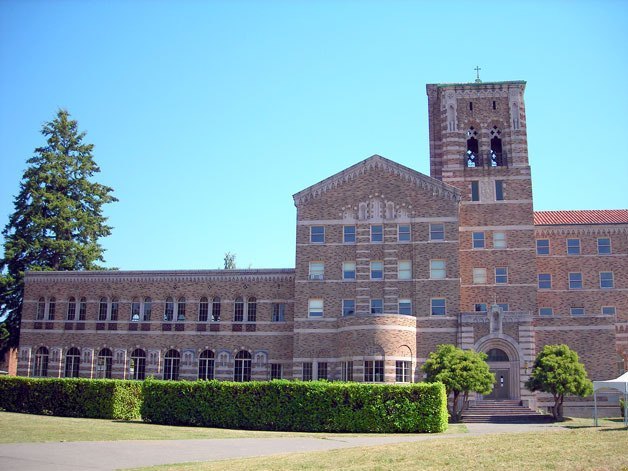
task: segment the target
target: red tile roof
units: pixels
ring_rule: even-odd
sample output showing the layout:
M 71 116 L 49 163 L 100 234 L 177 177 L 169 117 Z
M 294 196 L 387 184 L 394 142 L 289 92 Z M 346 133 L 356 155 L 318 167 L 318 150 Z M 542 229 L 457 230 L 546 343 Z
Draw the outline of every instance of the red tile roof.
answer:
M 622 209 L 618 210 L 577 210 L 555 211 L 534 211 L 534 225 L 565 225 L 608 224 L 628 224 L 628 209 Z

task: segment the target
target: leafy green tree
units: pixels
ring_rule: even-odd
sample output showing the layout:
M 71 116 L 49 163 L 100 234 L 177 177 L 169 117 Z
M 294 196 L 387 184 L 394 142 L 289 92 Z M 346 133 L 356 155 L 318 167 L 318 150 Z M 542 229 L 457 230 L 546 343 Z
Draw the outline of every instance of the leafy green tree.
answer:
M 546 345 L 536 357 L 530 377 L 525 386 L 531 391 L 540 391 L 553 394 L 554 402 L 552 409 L 552 414 L 555 420 L 563 420 L 563 401 L 566 394 L 576 395 L 582 397 L 593 394 L 593 386 L 587 375 L 584 365 L 579 362 L 578 354 L 566 345 Z
M 453 394 L 453 400 L 450 412 L 451 419 L 456 423 L 460 420 L 462 411 L 468 402 L 469 392 L 477 392 L 481 394 L 488 394 L 492 391 L 495 380 L 494 374 L 490 372 L 489 367 L 486 362 L 487 354 L 470 350 L 463 350 L 450 344 L 438 345 L 436 352 L 431 353 L 422 368 L 426 375 L 429 382 L 442 382 L 445 386 L 448 396 Z M 462 408 L 458 406 L 461 394 L 463 399 Z
M 23 279 L 25 270 L 88 270 L 100 268 L 96 263 L 104 262 L 102 249 L 97 240 L 110 234 L 111 229 L 102 213 L 103 205 L 117 200 L 111 194 L 113 189 L 91 181 L 91 177 L 100 171 L 92 156 L 93 145 L 84 143 L 85 132 L 80 132 L 76 121 L 71 119 L 67 110 L 59 110 L 53 120 L 44 124 L 41 131 L 47 140 L 46 145 L 35 149 L 21 180 L 19 192 L 14 201 L 14 211 L 2 233 L 4 237 L 4 254 L 0 261 L 0 318 L 4 318 L 10 336 L 6 346 L 11 347 L 18 345 L 20 323 L 23 301 Z

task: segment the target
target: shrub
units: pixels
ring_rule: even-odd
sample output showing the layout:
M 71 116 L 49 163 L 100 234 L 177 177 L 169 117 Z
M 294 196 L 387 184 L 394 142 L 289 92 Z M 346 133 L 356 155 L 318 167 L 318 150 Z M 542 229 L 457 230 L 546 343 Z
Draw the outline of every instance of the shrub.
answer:
M 62 379 L 9 377 L 0 377 L 0 408 L 10 412 L 14 412 L 72 417 L 115 419 L 122 419 L 127 420 L 139 418 L 142 384 L 138 382 L 118 380 Z
M 446 396 L 444 386 L 439 383 L 422 383 L 410 385 L 378 385 L 350 383 L 276 381 L 239 383 L 216 381 L 170 381 L 148 380 L 144 382 L 141 414 L 144 421 L 158 424 L 199 426 L 264 430 L 327 432 L 441 432 L 447 428 Z

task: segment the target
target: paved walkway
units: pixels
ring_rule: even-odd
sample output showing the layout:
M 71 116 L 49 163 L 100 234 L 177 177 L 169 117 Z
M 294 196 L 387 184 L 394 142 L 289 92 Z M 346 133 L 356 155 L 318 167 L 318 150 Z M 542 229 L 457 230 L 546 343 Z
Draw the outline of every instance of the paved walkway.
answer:
M 453 437 L 512 432 L 526 432 L 546 429 L 555 426 L 544 424 L 467 424 L 469 432 L 462 434 L 434 434 L 379 436 L 349 436 L 334 437 L 329 435 L 319 438 L 257 438 L 235 439 L 171 440 L 86 442 L 63 442 L 4 444 L 0 445 L 0 470 L 22 471 L 111 470 L 195 461 L 210 461 L 261 456 L 299 452 L 321 451 L 334 449 L 453 438 Z

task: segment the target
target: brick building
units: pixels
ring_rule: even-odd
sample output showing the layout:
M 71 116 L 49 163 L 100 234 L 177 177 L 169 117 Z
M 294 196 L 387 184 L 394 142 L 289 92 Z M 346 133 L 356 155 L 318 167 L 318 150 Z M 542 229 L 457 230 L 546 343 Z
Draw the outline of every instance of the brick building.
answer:
M 410 382 L 422 380 L 421 365 L 438 344 L 449 343 L 486 352 L 498 382 L 490 398 L 519 399 L 536 405 L 538 398 L 523 387 L 535 355 L 544 344 L 566 343 L 578 352 L 592 379 L 607 379 L 628 368 L 628 210 L 534 212 L 531 175 L 528 160 L 523 81 L 427 85 L 430 138 L 430 177 L 375 155 L 293 195 L 297 213 L 296 269 L 173 271 L 27 272 L 17 374 L 26 376 L 144 378 L 150 375 L 160 378 L 244 380 L 277 378 L 349 380 L 375 382 Z

